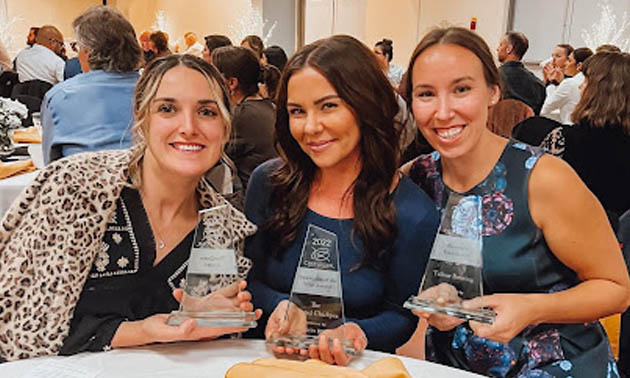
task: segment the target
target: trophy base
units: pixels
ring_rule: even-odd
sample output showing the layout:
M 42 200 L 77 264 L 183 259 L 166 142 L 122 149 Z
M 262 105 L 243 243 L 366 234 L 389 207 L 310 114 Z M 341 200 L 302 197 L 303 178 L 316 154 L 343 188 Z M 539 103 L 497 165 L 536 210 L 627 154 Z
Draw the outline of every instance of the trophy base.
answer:
M 456 304 L 442 305 L 436 303 L 432 301 L 420 299 L 418 297 L 412 296 L 404 304 L 405 308 L 413 310 L 419 310 L 424 312 L 442 314 L 466 320 L 471 320 L 488 324 L 492 324 L 496 316 L 496 313 L 490 310 L 484 309 L 470 310 L 462 308 L 461 306 Z
M 172 311 L 167 320 L 167 324 L 173 326 L 177 326 L 189 319 L 195 319 L 197 327 L 220 328 L 255 328 L 257 325 L 255 314 L 254 312 L 200 312 Z
M 310 345 L 316 345 L 320 342 L 318 336 L 304 335 L 297 336 L 283 335 L 272 335 L 266 342 L 267 345 L 273 347 L 281 347 L 297 349 L 303 349 L 308 350 Z M 352 346 L 352 340 L 342 340 L 342 345 L 345 353 L 349 355 L 357 355 L 356 351 Z M 333 347 L 333 340 L 329 338 L 329 347 L 331 351 Z M 308 354 L 303 359 L 309 359 Z M 293 355 L 286 355 L 289 356 L 295 356 Z M 295 355 L 300 356 L 301 355 L 297 354 Z

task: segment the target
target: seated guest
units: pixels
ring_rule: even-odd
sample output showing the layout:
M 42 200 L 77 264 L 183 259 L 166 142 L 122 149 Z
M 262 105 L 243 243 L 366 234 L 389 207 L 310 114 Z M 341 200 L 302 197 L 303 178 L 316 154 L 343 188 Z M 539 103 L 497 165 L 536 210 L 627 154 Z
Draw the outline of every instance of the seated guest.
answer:
M 497 103 L 488 109 L 488 121 L 487 126 L 489 130 L 498 135 L 507 138 L 512 137 L 512 131 L 515 126 L 526 119 L 534 116 L 533 110 L 521 101 L 510 99 L 506 99 L 497 102 Z
M 559 119 L 556 119 L 563 124 L 571 124 L 571 115 L 580 98 L 580 86 L 584 80 L 584 75 L 581 73 L 583 62 L 593 54 L 589 48 L 579 48 L 571 52 L 565 66 L 565 72 L 570 72 L 575 74 L 570 78 L 562 80 L 562 73 L 558 71 L 550 75 L 551 84 L 546 87 L 546 97 L 540 115 L 550 118 L 554 118 L 553 111 L 559 111 Z M 560 82 L 559 86 L 554 83 Z
M 242 47 L 228 46 L 213 50 L 212 59 L 213 63 L 223 75 L 235 106 L 232 123 L 233 129 L 232 139 L 227 147 L 227 154 L 235 165 L 244 190 L 247 186 L 252 171 L 259 165 L 267 160 L 277 156 L 274 149 L 273 134 L 276 112 L 272 101 L 260 95 L 258 84 L 261 80 L 261 68 L 258 60 L 251 51 Z
M 255 305 L 263 309 L 265 317 L 254 332 L 267 336 L 280 332 L 308 224 L 321 227 L 337 235 L 346 323 L 332 330 L 333 334 L 343 332 L 358 352 L 366 347 L 373 350 L 392 352 L 410 337 L 418 321 L 401 307 L 403 302 L 419 287 L 438 222 L 435 207 L 424 192 L 396 173 L 400 154 L 398 139 L 400 132 L 394 120 L 398 107 L 392 88 L 369 48 L 350 36 L 334 36 L 302 47 L 287 63 L 277 96 L 276 138 L 281 158 L 263 164 L 254 171 L 247 191 L 245 215 L 259 226 L 259 232 L 246 241 L 246 255 L 254 261 L 249 283 Z M 351 357 L 344 353 L 338 340 L 333 338 L 332 350 L 325 331 L 316 345 L 300 352 L 328 363 L 347 364 Z M 279 348 L 277 352 L 295 352 Z
M 545 89 L 544 85 L 532 72 L 525 68 L 521 60 L 527 51 L 529 46 L 528 40 L 523 33 L 515 32 L 509 32 L 504 35 L 497 49 L 498 59 L 502 64 L 499 70 L 504 86 L 503 98 L 508 99 L 515 99 L 523 102 L 527 105 L 531 107 L 535 114 L 539 114 L 545 99 Z
M 618 46 L 610 44 L 602 44 L 596 48 L 596 53 L 605 52 L 615 52 L 619 53 L 622 52 L 620 48 Z
M 417 312 L 432 325 L 427 334 L 427 359 L 487 376 L 500 377 L 619 377 L 608 339 L 598 319 L 625 310 L 630 302 L 630 281 L 619 246 L 601 205 L 571 168 L 560 159 L 544 154 L 543 150 L 493 134 L 487 128 L 487 109 L 500 99 L 500 77 L 489 49 L 479 35 L 463 27 L 432 30 L 421 40 L 410 60 L 408 93 L 419 130 L 437 151 L 420 157 L 405 168 L 412 180 L 427 191 L 441 210 L 452 193 L 480 197 L 483 204 L 482 214 L 483 296 L 462 302 L 453 286 L 446 284 L 420 292 L 420 297 L 446 304 L 459 303 L 468 311 L 486 307 L 497 313 L 492 325 L 443 315 Z M 444 213 L 453 224 L 467 225 L 468 218 L 459 211 Z
M 176 52 L 184 54 L 188 54 L 196 56 L 201 57 L 202 51 L 203 51 L 203 47 L 198 41 L 197 35 L 193 32 L 187 32 L 184 36 L 184 42 L 183 46 L 176 45 Z
M 20 82 L 25 82 L 33 80 L 40 80 L 49 83 L 53 85 L 63 81 L 63 74 L 65 66 L 65 62 L 59 55 L 64 44 L 62 34 L 56 27 L 49 25 L 45 25 L 40 28 L 37 34 L 36 43 L 31 47 L 23 50 L 16 56 L 15 61 L 16 70 Z
M 281 72 L 275 65 L 267 64 L 263 70 L 261 79 L 262 83 L 259 84 L 259 89 L 260 93 L 263 97 L 274 101 L 278 84 L 281 76 Z
M 383 70 L 390 81 L 393 87 L 397 88 L 400 84 L 404 71 L 402 68 L 396 65 L 391 62 L 393 57 L 393 44 L 392 40 L 388 39 L 384 39 L 376 43 L 373 50 Z
M 247 48 L 253 52 L 257 59 L 261 60 L 263 54 L 264 48 L 264 44 L 262 40 L 259 36 L 255 35 L 247 35 L 241 42 L 241 47 Z
M 133 123 L 132 104 L 133 91 L 139 76 L 135 71 L 140 64 L 141 52 L 132 26 L 119 11 L 111 7 L 94 7 L 79 16 L 73 23 L 75 34 L 79 42 L 79 59 L 85 73 L 77 76 L 56 86 L 45 95 L 41 111 L 44 160 L 46 164 L 62 157 L 85 151 L 128 148 L 131 144 L 131 136 L 129 129 Z
M 64 76 L 64 80 L 67 80 L 83 72 L 81 66 L 78 56 L 68 59 L 65 63 Z M 77 41 L 70 42 L 70 46 L 73 52 L 78 54 Z
M 202 54 L 202 58 L 209 63 L 213 63 L 211 58 L 213 50 L 220 47 L 227 46 L 232 46 L 231 40 L 227 37 L 223 35 L 209 35 L 204 37 L 205 41 L 205 45 Z
M 548 63 L 544 64 L 542 72 L 545 86 L 552 84 L 558 85 L 564 78 L 569 78 L 573 76 L 567 73 L 567 62 L 570 54 L 573 52 L 574 48 L 569 44 L 559 44 L 553 50 L 551 59 L 546 60 Z
M 630 186 L 630 91 L 630 54 L 626 53 L 603 52 L 594 55 L 586 60 L 583 67 L 584 80 L 581 98 L 572 115 L 572 119 L 576 124 L 572 127 L 564 127 L 560 129 L 564 149 L 562 157 L 567 161 L 602 204 L 605 209 L 619 217 L 630 208 L 630 196 L 627 191 Z M 558 139 L 558 135 L 550 135 L 548 139 L 553 137 Z
M 287 56 L 285 52 L 281 47 L 276 45 L 272 45 L 264 49 L 263 54 L 263 59 L 265 64 L 269 64 L 275 66 L 281 71 L 282 71 L 287 61 Z
M 156 31 L 150 34 L 148 44 L 149 51 L 152 51 L 151 60 L 157 58 L 166 56 L 172 54 L 171 50 L 170 50 L 168 45 L 169 39 L 167 34 L 161 31 Z M 149 60 L 147 63 L 151 62 Z
M 229 98 L 221 77 L 215 68 L 198 58 L 187 55 L 174 55 L 154 61 L 139 80 L 133 101 L 136 122 L 134 126 L 135 146 L 128 150 L 89 152 L 68 157 L 50 164 L 20 196 L 5 216 L 0 228 L 0 288 L 0 312 L 4 318 L 0 325 L 0 359 L 11 360 L 57 354 L 70 354 L 154 343 L 214 338 L 227 333 L 240 332 L 242 328 L 198 328 L 192 318 L 177 326 L 166 325 L 167 314 L 179 307 L 174 297 L 181 298 L 183 293 L 178 288 L 184 277 L 200 210 L 226 204 L 230 209 L 230 214 L 223 224 L 230 224 L 235 243 L 240 246 L 245 237 L 255 232 L 256 227 L 211 188 L 204 177 L 221 157 L 230 132 Z M 220 294 L 231 301 L 232 310 L 253 311 L 249 292 L 243 292 L 246 283 L 240 282 L 228 287 L 234 291 Z M 246 274 L 251 264 L 237 248 L 237 263 L 241 274 Z M 108 26 L 95 23 L 90 27 L 103 28 Z M 212 282 L 223 281 L 212 276 Z
M 36 42 L 37 36 L 38 33 L 40 28 L 38 27 L 30 27 L 29 32 L 29 33 L 27 36 L 27 45 L 28 47 L 32 47 Z

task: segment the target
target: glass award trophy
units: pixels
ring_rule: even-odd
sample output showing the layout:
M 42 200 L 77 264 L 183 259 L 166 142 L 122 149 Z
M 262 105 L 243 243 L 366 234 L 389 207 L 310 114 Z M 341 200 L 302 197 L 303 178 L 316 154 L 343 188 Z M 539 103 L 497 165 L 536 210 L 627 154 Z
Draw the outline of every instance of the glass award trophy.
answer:
M 483 295 L 482 267 L 482 236 L 481 197 L 472 195 L 466 197 L 456 193 L 450 193 L 440 226 L 433 245 L 428 263 L 422 280 L 420 296 L 413 296 L 405 302 L 404 307 L 432 313 L 438 313 L 464 319 L 492 324 L 496 314 L 492 311 L 485 309 L 468 310 L 461 307 L 461 301 L 471 299 Z M 435 289 L 436 285 L 447 284 L 453 286 L 457 291 L 458 296 L 457 301 L 441 304 L 433 300 L 423 298 L 422 293 Z
M 287 332 L 282 334 L 276 333 L 271 335 L 267 341 L 267 345 L 306 350 L 313 344 L 318 344 L 320 334 L 328 330 L 330 347 L 332 351 L 332 342 L 334 338 L 339 338 L 346 353 L 354 355 L 356 352 L 352 345 L 352 341 L 345 337 L 342 330 L 333 330 L 345 323 L 337 238 L 336 234 L 309 223 L 294 279 L 287 309 L 284 320 Z
M 166 324 L 176 326 L 191 318 L 196 320 L 196 325 L 206 327 L 256 327 L 255 312 L 244 312 L 232 303 L 239 290 L 239 279 L 233 238 L 229 221 L 230 207 L 223 205 L 199 211 L 198 216 L 199 220 L 195 230 L 192 248 L 188 263 L 183 295 L 180 304 L 180 310 L 171 312 Z

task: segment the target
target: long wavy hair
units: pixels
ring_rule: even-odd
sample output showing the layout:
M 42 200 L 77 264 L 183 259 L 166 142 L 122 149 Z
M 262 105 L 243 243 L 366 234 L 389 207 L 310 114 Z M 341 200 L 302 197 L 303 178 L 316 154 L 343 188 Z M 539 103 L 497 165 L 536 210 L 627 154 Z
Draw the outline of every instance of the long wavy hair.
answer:
M 291 135 L 287 110 L 288 84 L 293 74 L 307 67 L 313 68 L 326 77 L 342 100 L 352 109 L 360 130 L 360 148 L 361 170 L 349 191 L 353 191 L 353 206 L 354 216 L 352 238 L 356 234 L 364 245 L 364 254 L 361 263 L 380 268 L 387 262 L 388 254 L 397 234 L 396 213 L 390 189 L 400 158 L 399 144 L 400 128 L 393 120 L 399 108 L 393 90 L 370 49 L 351 36 L 339 35 L 317 41 L 302 48 L 287 62 L 277 92 L 276 146 L 282 162 L 272 173 L 270 178 L 272 189 L 270 204 L 270 216 L 264 226 L 277 257 L 297 238 L 297 227 L 306 214 L 309 195 L 318 168 Z
M 626 53 L 606 52 L 600 52 L 586 59 L 583 64 L 582 71 L 586 80 L 586 85 L 580 99 L 572 115 L 572 122 L 577 123 L 587 123 L 595 127 L 607 127 L 620 126 L 626 134 L 630 136 L 630 54 Z
M 129 167 L 129 174 L 132 180 L 132 187 L 140 188 L 142 184 L 142 161 L 147 147 L 146 141 L 150 126 L 150 105 L 156 94 L 163 77 L 168 71 L 175 67 L 182 66 L 192 69 L 202 74 L 208 83 L 214 99 L 217 103 L 224 125 L 224 136 L 223 145 L 228 142 L 231 130 L 231 120 L 232 106 L 227 89 L 220 74 L 216 68 L 202 59 L 189 55 L 173 54 L 162 58 L 155 59 L 147 66 L 135 87 L 133 102 L 133 109 L 135 122 L 131 129 L 131 133 L 134 141 Z M 230 165 L 230 161 L 222 148 L 221 159 Z

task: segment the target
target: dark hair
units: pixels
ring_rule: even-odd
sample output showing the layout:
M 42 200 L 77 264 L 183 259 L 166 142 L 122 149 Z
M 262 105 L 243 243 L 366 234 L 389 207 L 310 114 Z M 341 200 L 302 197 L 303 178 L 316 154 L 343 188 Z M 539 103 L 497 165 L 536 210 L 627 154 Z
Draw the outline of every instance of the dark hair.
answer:
M 282 71 L 287 61 L 287 56 L 284 50 L 280 46 L 274 45 L 264 49 L 263 53 L 266 57 L 268 63 L 276 67 L 281 71 Z
M 149 37 L 150 41 L 152 41 L 154 44 L 159 53 L 163 52 L 168 50 L 168 39 L 165 33 L 161 31 L 156 31 L 152 33 L 151 33 Z
M 281 76 L 281 71 L 275 66 L 270 64 L 263 67 L 262 76 L 262 81 L 266 87 L 268 98 L 275 100 L 277 89 Z
M 477 34 L 467 29 L 459 27 L 451 27 L 447 28 L 440 28 L 430 31 L 419 43 L 412 54 L 407 70 L 406 81 L 405 86 L 406 90 L 404 94 L 408 103 L 411 103 L 411 101 L 413 67 L 418 57 L 427 49 L 435 45 L 442 44 L 453 44 L 464 48 L 474 53 L 481 62 L 486 83 L 490 87 L 495 85 L 501 87 L 501 83 L 499 73 L 494 61 L 493 56 L 484 40 Z
M 288 83 L 295 73 L 307 67 L 313 68 L 324 76 L 334 88 L 341 99 L 352 109 L 360 131 L 359 145 L 362 165 L 360 172 L 349 191 L 353 192 L 353 205 L 354 215 L 353 230 L 362 242 L 365 250 L 361 263 L 377 267 L 389 258 L 389 252 L 397 235 L 396 212 L 390 188 L 400 160 L 399 142 L 400 128 L 394 121 L 398 106 L 392 88 L 369 48 L 351 36 L 337 35 L 304 46 L 289 60 L 283 72 L 277 95 L 276 146 L 283 163 L 272 173 L 270 179 L 273 190 L 270 199 L 270 217 L 264 225 L 276 256 L 283 251 L 296 239 L 298 226 L 306 214 L 310 189 L 318 168 L 291 135 L 287 109 Z
M 582 63 L 591 56 L 593 55 L 592 49 L 585 47 L 582 48 L 574 49 L 572 53 L 576 62 L 576 65 L 580 63 Z
M 618 46 L 610 44 L 602 44 L 596 48 L 596 53 L 605 52 L 615 52 L 619 53 L 622 52 L 620 48 Z
M 73 21 L 74 31 L 80 45 L 86 47 L 89 51 L 88 62 L 91 69 L 96 70 L 103 70 L 107 72 L 130 72 L 137 68 L 141 60 L 141 48 L 137 40 L 133 26 L 125 18 L 120 11 L 115 8 L 107 6 L 97 6 L 88 9 Z
M 221 35 L 209 35 L 204 37 L 205 43 L 207 48 L 210 52 L 211 53 L 214 49 L 225 46 L 232 46 L 232 42 L 231 41 L 227 36 Z
M 247 42 L 258 59 L 261 59 L 264 48 L 264 44 L 261 38 L 256 35 L 248 35 L 241 41 L 241 45 L 245 42 Z
M 583 63 L 582 71 L 586 79 L 586 85 L 582 93 L 580 100 L 572 114 L 572 122 L 577 123 L 587 123 L 595 127 L 618 126 L 622 128 L 626 134 L 630 135 L 630 53 L 602 52 L 592 56 Z
M 221 73 L 225 79 L 229 79 L 233 77 L 238 80 L 238 85 L 237 89 L 246 96 L 252 95 L 258 92 L 258 84 L 261 80 L 261 68 L 258 60 L 255 56 L 252 51 L 246 48 L 238 46 L 225 46 L 212 50 L 212 61 Z
M 569 44 L 559 44 L 556 46 L 562 48 L 565 50 L 567 58 L 574 50 L 574 48 Z
M 529 41 L 523 33 L 511 31 L 506 33 L 507 41 L 512 45 L 514 54 L 520 59 L 524 56 L 528 49 L 529 45 Z
M 387 56 L 388 63 L 389 61 L 390 63 L 393 57 L 393 44 L 392 40 L 388 39 L 382 39 L 382 40 L 376 43 L 375 45 L 376 47 L 380 47 L 383 54 L 383 55 Z

